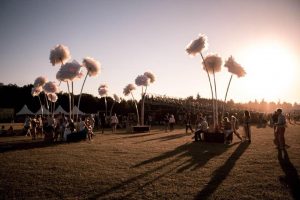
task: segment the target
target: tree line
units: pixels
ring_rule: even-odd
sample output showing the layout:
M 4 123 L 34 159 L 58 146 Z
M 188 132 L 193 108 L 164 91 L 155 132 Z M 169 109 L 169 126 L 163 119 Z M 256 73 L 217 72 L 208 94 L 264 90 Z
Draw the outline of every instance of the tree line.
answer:
M 197 93 L 196 98 L 192 96 L 184 98 L 171 97 L 163 95 L 148 94 L 146 98 L 146 104 L 145 115 L 157 112 L 162 114 L 165 112 L 171 112 L 175 114 L 177 112 L 196 112 L 208 109 L 212 106 L 211 99 L 203 98 Z M 13 109 L 15 114 L 17 112 L 26 104 L 31 111 L 36 112 L 40 107 L 40 103 L 38 97 L 32 97 L 31 91 L 34 85 L 30 84 L 20 87 L 15 84 L 11 84 L 5 85 L 0 82 L 0 92 L 1 96 L 0 101 L 0 108 L 9 108 Z M 254 112 L 271 113 L 279 107 L 288 112 L 293 112 L 296 110 L 300 111 L 300 104 L 296 103 L 292 104 L 287 102 L 268 102 L 263 99 L 260 101 L 256 100 L 245 103 L 235 103 L 232 99 L 226 102 L 219 101 L 218 105 L 222 108 L 223 105 L 226 110 L 249 110 Z M 104 97 L 99 98 L 89 94 L 82 94 L 80 109 L 81 110 L 86 113 L 92 113 L 105 112 L 105 101 Z M 135 113 L 134 101 L 122 99 L 121 102 L 114 105 L 114 111 L 121 115 L 125 115 L 129 113 Z M 58 94 L 58 99 L 55 105 L 61 105 L 67 112 L 69 109 L 69 100 L 68 93 L 59 92 Z M 110 96 L 106 97 L 107 103 L 108 113 L 114 101 Z M 45 95 L 41 92 L 40 97 L 43 105 L 46 105 Z M 77 104 L 79 95 L 74 95 L 74 100 L 76 106 Z

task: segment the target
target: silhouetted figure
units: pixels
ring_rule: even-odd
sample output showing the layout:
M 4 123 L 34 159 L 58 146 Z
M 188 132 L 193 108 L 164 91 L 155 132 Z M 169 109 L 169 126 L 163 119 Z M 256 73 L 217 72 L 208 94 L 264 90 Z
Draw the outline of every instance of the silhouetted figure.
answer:
M 274 132 L 274 143 L 277 148 L 279 143 L 278 138 L 277 129 L 275 123 L 277 123 L 278 119 L 278 114 L 276 110 L 272 115 L 271 117 L 272 121 L 271 126 L 273 126 Z
M 190 129 L 192 133 L 194 132 L 192 128 L 192 126 L 191 113 L 187 113 L 185 117 L 186 132 L 187 133 L 188 133 L 188 129 Z
M 250 113 L 248 110 L 245 110 L 244 115 L 244 126 L 245 136 L 246 138 L 244 139 L 248 140 L 249 143 L 251 143 L 251 135 L 250 122 L 251 118 Z
M 282 112 L 282 109 L 278 108 L 280 109 L 277 109 L 278 119 L 277 123 L 275 123 L 276 127 L 276 131 L 278 136 L 278 148 L 280 149 L 284 149 L 285 147 L 285 136 L 284 138 L 286 123 L 286 119 Z
M 164 120 L 163 118 L 165 127 L 165 132 L 168 132 L 169 128 L 169 113 L 168 113 L 164 116 Z

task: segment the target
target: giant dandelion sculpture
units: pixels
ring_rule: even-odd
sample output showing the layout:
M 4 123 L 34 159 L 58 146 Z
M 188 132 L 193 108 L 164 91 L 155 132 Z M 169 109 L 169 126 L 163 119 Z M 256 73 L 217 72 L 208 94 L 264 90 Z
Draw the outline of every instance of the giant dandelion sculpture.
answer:
M 213 107 L 213 124 L 214 128 L 216 127 L 216 123 L 215 118 L 216 120 L 215 111 L 215 106 L 213 89 L 210 77 L 208 70 L 208 67 L 203 56 L 202 51 L 206 50 L 208 46 L 207 42 L 207 38 L 204 34 L 200 34 L 198 38 L 192 41 L 187 45 L 186 50 L 187 53 L 192 56 L 197 56 L 195 55 L 200 54 L 203 61 L 204 68 L 207 73 L 208 78 L 210 86 L 211 91 L 211 95 Z
M 57 100 L 57 97 L 56 92 L 57 94 L 60 90 L 56 82 L 52 81 L 48 81 L 50 82 L 45 83 L 43 87 L 43 89 L 45 93 L 46 94 L 49 101 L 53 103 L 52 106 L 52 112 L 54 108 L 54 102 L 58 101 Z M 50 111 L 49 108 L 48 110 Z M 52 113 L 53 115 L 53 112 Z
M 32 91 L 31 93 L 33 97 L 36 96 L 38 97 L 40 103 L 42 115 L 43 117 L 43 108 L 41 100 L 39 95 L 40 95 L 41 92 L 43 92 L 43 87 L 46 83 L 47 82 L 47 78 L 43 77 L 44 76 L 40 76 L 36 78 L 33 85 Z M 47 109 L 49 109 L 48 101 L 46 97 L 46 95 L 44 92 L 45 96 L 45 100 L 47 105 Z
M 153 73 L 149 72 L 145 72 L 143 75 L 139 75 L 135 80 L 136 85 L 142 87 L 141 98 L 141 118 L 140 125 L 143 126 L 144 126 L 144 106 L 146 94 L 148 86 L 155 81 L 155 77 Z
M 221 71 L 222 62 L 222 58 L 216 54 L 210 54 L 205 57 L 203 61 L 204 69 L 205 71 L 206 69 L 208 73 L 213 75 L 214 82 L 215 98 L 215 108 L 214 113 L 215 111 L 214 117 L 215 115 L 215 120 L 214 120 L 216 124 L 215 123 L 216 127 L 220 126 L 218 124 L 218 104 L 217 87 L 216 81 L 215 74 L 216 73 Z
M 67 84 L 68 91 L 69 95 L 69 114 L 71 118 L 74 118 L 72 111 L 74 103 L 73 96 L 73 82 L 76 80 L 81 78 L 82 77 L 81 66 L 76 60 L 71 61 L 73 62 L 68 62 L 62 65 L 58 71 L 56 75 L 57 80 L 61 81 L 62 82 L 66 82 Z M 71 92 L 70 89 L 69 82 L 71 82 Z
M 50 54 L 49 58 L 52 65 L 54 66 L 60 64 L 62 65 L 70 59 L 71 57 L 69 49 L 65 46 L 60 44 L 58 45 L 57 45 L 52 49 L 50 50 Z
M 101 67 L 100 62 L 96 60 L 95 59 L 90 57 L 87 57 L 83 59 L 82 66 L 84 66 L 85 67 L 87 71 L 86 75 L 84 79 L 84 81 L 81 88 L 78 103 L 78 110 L 79 112 L 81 98 L 83 89 L 84 86 L 88 75 L 91 77 L 95 77 L 96 76 L 100 73 Z M 77 120 L 78 118 L 78 111 L 77 113 Z
M 105 116 L 107 116 L 107 100 L 106 98 L 108 94 L 108 86 L 105 84 L 101 84 L 98 89 L 98 92 L 101 97 L 104 97 L 105 103 Z
M 133 95 L 132 91 L 136 89 L 135 85 L 133 84 L 129 84 L 124 88 L 123 93 L 125 96 L 128 96 L 130 93 L 135 106 L 137 118 L 137 123 L 140 124 L 139 112 L 138 108 L 137 103 Z
M 55 105 L 56 101 L 57 103 L 58 97 L 56 93 L 48 93 L 47 95 L 48 99 L 51 103 L 51 109 L 49 110 L 52 114 L 53 115 L 54 115 Z
M 235 75 L 239 78 L 245 76 L 246 74 L 246 73 L 243 67 L 238 63 L 235 60 L 231 55 L 225 63 L 224 66 L 228 68 L 228 72 L 231 73 L 231 74 L 226 91 L 222 112 L 222 118 L 224 115 L 224 104 L 226 103 L 227 97 L 227 96 L 231 82 L 232 81 L 233 75 Z
M 111 119 L 113 109 L 115 104 L 116 103 L 120 103 L 121 101 L 121 100 L 118 95 L 114 94 L 113 93 L 113 98 L 114 100 L 110 110 L 110 117 Z

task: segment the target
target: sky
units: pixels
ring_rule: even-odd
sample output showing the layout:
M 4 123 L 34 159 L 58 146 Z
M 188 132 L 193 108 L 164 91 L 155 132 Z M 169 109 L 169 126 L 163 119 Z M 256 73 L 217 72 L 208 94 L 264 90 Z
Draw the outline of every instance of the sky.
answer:
M 227 99 L 232 99 L 236 102 L 245 102 L 257 100 L 296 102 L 300 103 L 300 81 L 297 77 L 300 73 L 300 0 L 214 0 L 210 1 L 198 0 L 85 0 L 0 0 L 0 82 L 7 84 L 16 84 L 20 86 L 32 84 L 38 76 L 44 76 L 50 81 L 56 81 L 56 74 L 60 66 L 52 66 L 49 59 L 50 50 L 58 44 L 63 44 L 69 48 L 72 58 L 81 63 L 83 58 L 87 56 L 93 57 L 101 63 L 101 73 L 96 77 L 88 77 L 82 92 L 98 96 L 98 88 L 100 84 L 107 84 L 109 88 L 109 96 L 116 94 L 123 98 L 123 88 L 130 83 L 134 83 L 136 77 L 150 70 L 156 77 L 156 81 L 148 87 L 147 92 L 153 94 L 182 98 L 199 95 L 204 98 L 211 98 L 211 93 L 207 75 L 203 69 L 201 56 L 190 57 L 185 50 L 187 45 L 201 33 L 207 35 L 208 49 L 202 53 L 205 56 L 211 53 L 216 53 L 222 57 L 224 63 L 231 54 L 236 61 L 242 65 L 247 73 L 245 77 L 238 78 L 233 76 Z M 226 89 L 231 75 L 224 66 L 221 72 L 216 74 L 217 93 L 218 99 L 224 100 Z M 84 79 L 74 82 L 74 92 L 78 95 Z M 138 86 L 134 94 L 138 99 L 142 90 Z M 67 92 L 66 84 L 62 83 L 60 87 L 62 91 Z

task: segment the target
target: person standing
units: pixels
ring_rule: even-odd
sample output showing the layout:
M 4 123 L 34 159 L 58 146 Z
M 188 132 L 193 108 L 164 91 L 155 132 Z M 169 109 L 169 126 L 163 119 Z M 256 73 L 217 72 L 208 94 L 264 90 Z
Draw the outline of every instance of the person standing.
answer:
M 169 128 L 169 113 L 168 113 L 164 116 L 164 120 L 163 118 L 165 127 L 165 132 L 168 132 Z
M 192 126 L 191 113 L 187 113 L 185 117 L 186 132 L 187 133 L 188 133 L 188 129 L 190 129 L 192 133 L 194 132 L 192 128 Z
M 111 120 L 112 132 L 115 133 L 116 131 L 117 125 L 119 122 L 118 118 L 116 114 L 116 112 L 112 117 L 111 115 Z
M 276 122 L 277 124 L 278 119 L 278 115 L 277 110 L 276 110 L 271 117 L 272 121 L 271 125 L 273 126 L 274 136 L 274 143 L 277 148 L 279 143 L 278 139 L 277 128 L 275 124 Z
M 174 126 L 176 121 L 175 122 L 175 118 L 173 114 L 171 114 L 169 120 L 170 131 L 173 131 L 174 130 Z
M 284 138 L 286 123 L 286 119 L 282 112 L 282 109 L 279 108 L 278 110 L 277 108 L 278 120 L 276 124 L 275 122 L 277 134 L 278 136 L 278 148 L 280 149 L 284 149 L 286 145 L 285 144 L 285 136 Z
M 24 129 L 26 133 L 25 137 L 26 136 L 31 136 L 31 129 L 30 131 L 31 127 L 31 118 L 28 116 L 27 115 L 24 123 Z
M 37 134 L 36 134 L 38 138 L 38 135 L 42 135 L 40 136 L 43 137 L 43 123 L 41 115 L 39 115 L 37 119 Z
M 36 116 L 32 118 L 31 122 L 32 132 L 31 130 L 32 134 L 32 140 L 36 140 L 37 130 L 37 126 L 38 122 L 37 121 Z
M 250 113 L 248 110 L 245 110 L 244 115 L 244 128 L 246 140 L 248 140 L 249 143 L 251 143 L 251 135 L 250 122 L 251 118 Z
M 223 123 L 224 133 L 224 144 L 230 144 L 232 141 L 232 135 L 233 133 L 232 124 L 228 117 L 224 117 Z

